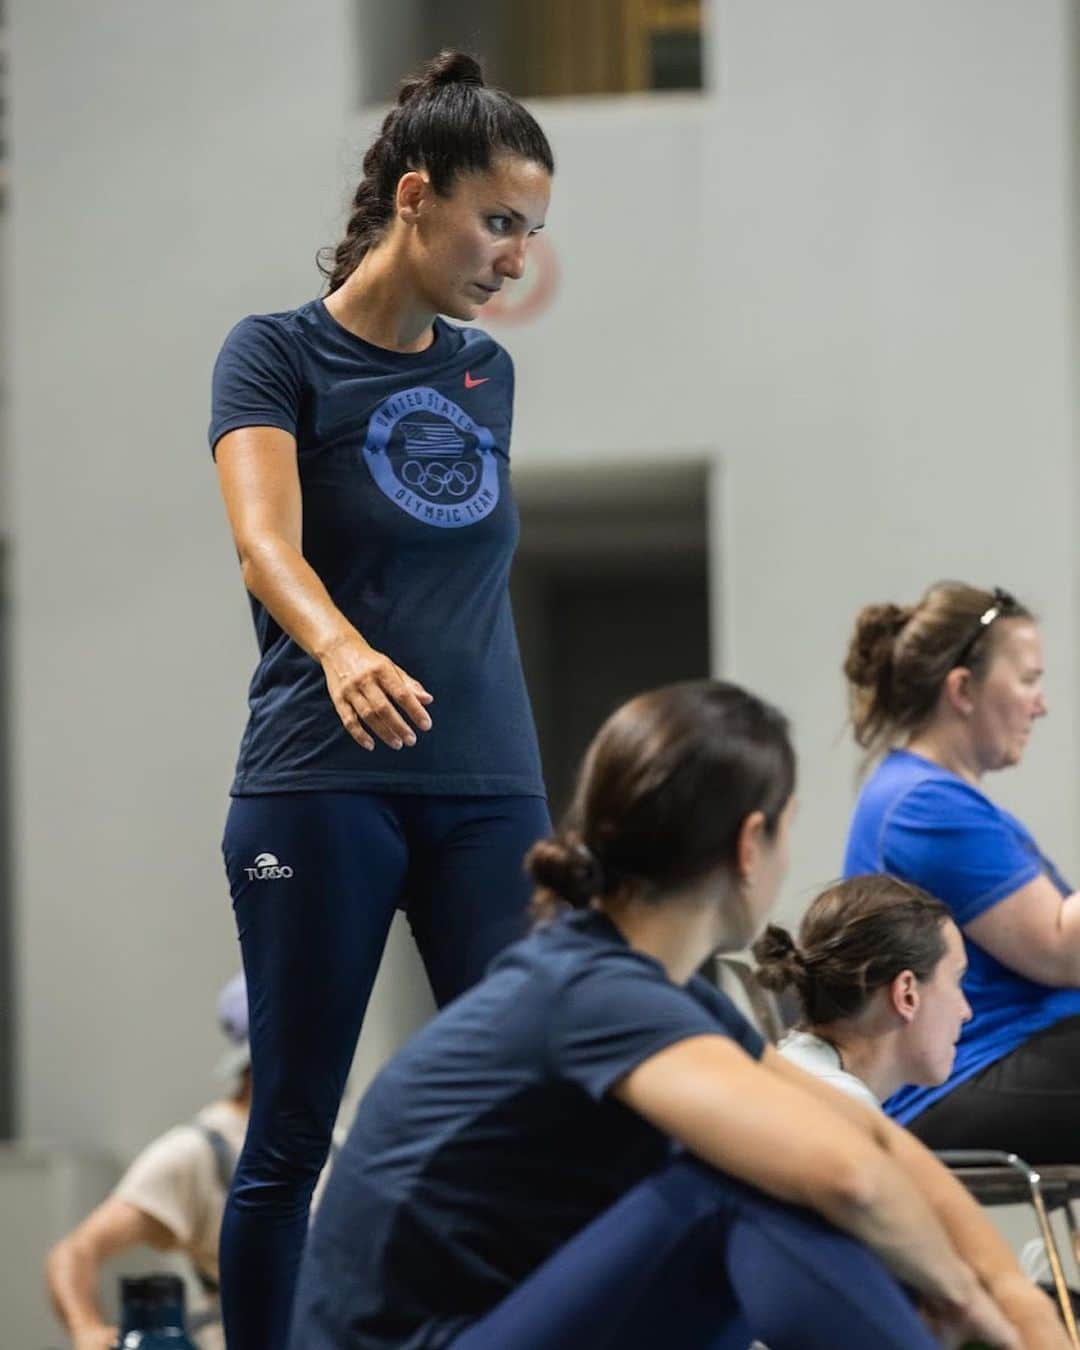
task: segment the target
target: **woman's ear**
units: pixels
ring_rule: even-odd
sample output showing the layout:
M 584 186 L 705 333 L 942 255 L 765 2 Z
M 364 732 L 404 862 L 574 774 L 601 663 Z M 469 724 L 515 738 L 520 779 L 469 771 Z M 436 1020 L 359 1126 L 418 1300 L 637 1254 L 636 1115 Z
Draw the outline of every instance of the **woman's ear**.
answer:
M 409 224 L 417 223 L 422 209 L 430 193 L 430 182 L 426 175 L 416 170 L 411 170 L 402 175 L 398 183 L 395 196 L 395 207 L 398 216 Z
M 895 976 L 888 987 L 889 1001 L 895 1013 L 906 1023 L 913 1021 L 918 1011 L 921 1001 L 917 978 L 912 970 L 903 970 Z
M 946 676 L 942 691 L 944 697 L 950 706 L 963 717 L 970 716 L 974 708 L 973 695 L 973 678 L 970 669 L 961 666 L 952 668 Z
M 740 881 L 745 882 L 751 879 L 757 867 L 764 841 L 766 820 L 763 812 L 757 810 L 750 813 L 743 821 L 738 834 L 736 848 L 736 872 Z

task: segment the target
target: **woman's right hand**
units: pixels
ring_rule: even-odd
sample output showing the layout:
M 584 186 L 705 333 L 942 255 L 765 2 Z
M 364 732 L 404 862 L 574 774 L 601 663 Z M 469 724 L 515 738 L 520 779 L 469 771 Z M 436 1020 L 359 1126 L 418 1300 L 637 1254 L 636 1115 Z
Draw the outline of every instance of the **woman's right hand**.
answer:
M 356 742 L 369 751 L 374 749 L 375 737 L 395 751 L 416 744 L 416 731 L 429 731 L 433 723 L 426 709 L 434 697 L 417 681 L 395 664 L 389 657 L 373 648 L 355 632 L 336 639 L 320 657 L 329 693 L 343 725 Z

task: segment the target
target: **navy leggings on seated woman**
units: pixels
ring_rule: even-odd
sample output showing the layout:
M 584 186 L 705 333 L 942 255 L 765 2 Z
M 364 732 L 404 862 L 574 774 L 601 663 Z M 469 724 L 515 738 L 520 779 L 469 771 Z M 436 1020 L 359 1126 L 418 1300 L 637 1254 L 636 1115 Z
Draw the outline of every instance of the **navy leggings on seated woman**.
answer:
M 644 1181 L 563 1248 L 489 1314 L 451 1342 L 451 1350 L 629 1350 L 745 1350 L 753 1337 L 778 1350 L 927 1350 L 938 1345 L 914 1311 L 909 1300 L 875 1256 L 806 1210 L 782 1204 L 685 1156 Z

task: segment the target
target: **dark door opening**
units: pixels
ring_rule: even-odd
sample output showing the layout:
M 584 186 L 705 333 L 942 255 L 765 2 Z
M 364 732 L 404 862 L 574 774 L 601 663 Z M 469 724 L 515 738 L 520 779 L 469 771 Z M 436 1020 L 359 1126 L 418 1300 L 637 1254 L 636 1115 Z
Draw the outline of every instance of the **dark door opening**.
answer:
M 586 470 L 555 471 L 532 477 L 515 471 L 515 489 L 522 520 L 521 538 L 512 583 L 516 622 L 536 720 L 553 817 L 557 821 L 569 803 L 581 755 L 601 722 L 618 704 L 637 692 L 676 680 L 705 677 L 710 673 L 707 467 L 702 463 L 665 465 L 662 472 L 619 465 Z

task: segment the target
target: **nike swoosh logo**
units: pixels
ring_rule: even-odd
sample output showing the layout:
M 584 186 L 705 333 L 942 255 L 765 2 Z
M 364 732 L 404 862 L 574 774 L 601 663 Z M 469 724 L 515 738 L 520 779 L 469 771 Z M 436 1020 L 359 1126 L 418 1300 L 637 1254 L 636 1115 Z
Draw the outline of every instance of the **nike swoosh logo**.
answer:
M 473 378 L 467 370 L 464 377 L 464 384 L 467 389 L 472 389 L 489 381 L 490 377 Z

